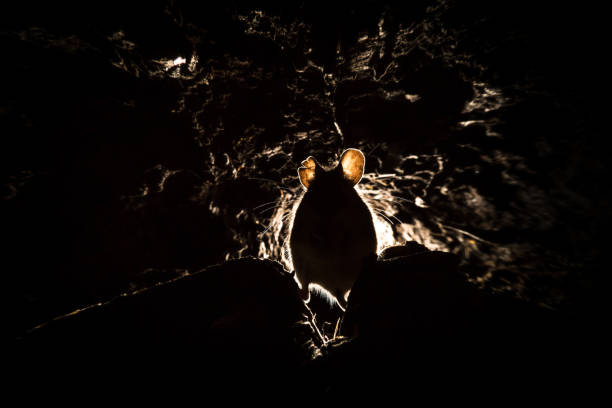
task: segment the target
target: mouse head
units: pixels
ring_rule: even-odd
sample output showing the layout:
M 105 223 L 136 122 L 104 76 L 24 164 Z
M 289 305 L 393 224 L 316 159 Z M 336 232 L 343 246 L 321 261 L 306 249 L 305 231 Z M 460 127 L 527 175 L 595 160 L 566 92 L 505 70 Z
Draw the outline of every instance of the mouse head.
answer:
M 360 181 L 363 175 L 365 162 L 365 158 L 362 152 L 357 149 L 350 148 L 343 152 L 338 165 L 332 170 L 325 170 L 312 155 L 301 163 L 302 167 L 298 169 L 299 178 L 301 183 L 307 190 L 311 189 L 313 185 L 333 183 L 338 183 L 338 180 L 343 180 L 345 185 L 354 186 Z

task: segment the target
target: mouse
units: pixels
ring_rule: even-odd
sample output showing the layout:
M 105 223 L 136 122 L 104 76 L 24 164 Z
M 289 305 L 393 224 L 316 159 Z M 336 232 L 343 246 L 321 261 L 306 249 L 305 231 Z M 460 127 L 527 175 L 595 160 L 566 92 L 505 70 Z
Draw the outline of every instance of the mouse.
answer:
M 315 284 L 327 290 L 344 310 L 349 292 L 364 267 L 366 260 L 372 256 L 376 256 L 377 240 L 372 213 L 355 188 L 362 178 L 365 165 L 365 156 L 359 149 L 349 148 L 342 153 L 336 167 L 324 168 L 312 155 L 303 161 L 298 169 L 298 177 L 305 191 L 296 207 L 294 214 L 289 243 L 295 277 L 298 282 L 301 297 L 307 304 L 310 298 L 310 287 Z

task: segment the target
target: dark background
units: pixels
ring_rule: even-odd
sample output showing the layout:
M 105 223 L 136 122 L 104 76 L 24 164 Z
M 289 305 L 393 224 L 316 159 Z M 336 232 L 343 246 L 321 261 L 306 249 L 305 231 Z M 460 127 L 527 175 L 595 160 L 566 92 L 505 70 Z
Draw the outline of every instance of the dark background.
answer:
M 83 306 L 239 256 L 262 256 L 262 251 L 280 260 L 281 240 L 263 232 L 273 213 L 253 210 L 266 202 L 281 202 L 301 191 L 294 170 L 311 153 L 324 163 L 351 146 L 366 152 L 366 173 L 392 175 L 371 184 L 400 198 L 383 196 L 383 210 L 403 221 L 393 226 L 399 244 L 404 231 L 422 245 L 458 254 L 465 276 L 488 291 L 505 292 L 530 302 L 592 318 L 606 302 L 594 289 L 607 269 L 603 263 L 610 227 L 609 159 L 606 147 L 608 78 L 605 15 L 588 2 L 572 3 L 516 1 L 486 2 L 297 2 L 280 6 L 270 2 L 112 1 L 44 3 L 4 2 L 0 11 L 1 76 L 0 85 L 2 272 L 9 305 L 10 330 L 14 337 L 51 318 Z M 179 57 L 186 59 L 182 65 L 165 65 Z M 405 94 L 420 96 L 412 102 Z

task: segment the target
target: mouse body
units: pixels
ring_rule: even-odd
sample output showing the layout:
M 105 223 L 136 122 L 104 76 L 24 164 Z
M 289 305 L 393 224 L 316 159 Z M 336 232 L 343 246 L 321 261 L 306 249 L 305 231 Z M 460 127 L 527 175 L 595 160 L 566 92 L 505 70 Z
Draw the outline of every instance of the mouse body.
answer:
M 318 284 L 335 296 L 341 306 L 345 306 L 345 297 L 362 270 L 366 259 L 370 256 L 376 254 L 377 244 L 376 233 L 371 212 L 354 187 L 361 180 L 365 163 L 365 156 L 358 149 L 347 149 L 343 153 L 337 166 L 332 169 L 325 169 L 312 157 L 307 158 L 298 170 L 300 181 L 306 190 L 295 212 L 290 237 L 290 251 L 296 277 L 301 287 L 300 295 L 307 302 L 309 298 L 309 285 Z

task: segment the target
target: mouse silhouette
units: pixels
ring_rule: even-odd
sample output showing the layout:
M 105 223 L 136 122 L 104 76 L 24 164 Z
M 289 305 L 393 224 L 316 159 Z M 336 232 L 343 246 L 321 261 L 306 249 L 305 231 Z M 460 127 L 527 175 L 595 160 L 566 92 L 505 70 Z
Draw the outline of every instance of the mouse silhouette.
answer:
M 300 295 L 304 301 L 309 302 L 309 285 L 318 284 L 334 295 L 340 306 L 345 307 L 345 297 L 362 270 L 366 259 L 370 256 L 376 254 L 377 240 L 371 212 L 354 188 L 363 176 L 365 161 L 363 153 L 356 149 L 347 149 L 342 154 L 338 165 L 332 169 L 325 169 L 311 156 L 302 162 L 298 172 L 300 182 L 306 190 L 295 212 L 290 237 L 290 250 L 296 277 L 301 286 Z

